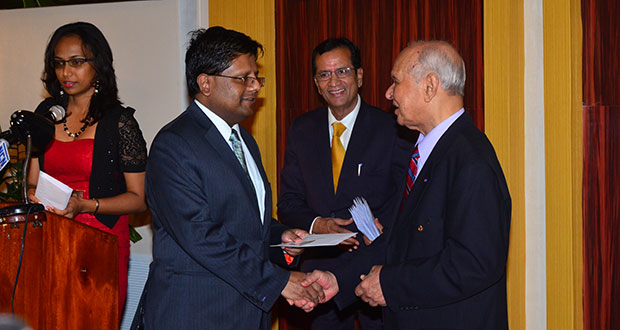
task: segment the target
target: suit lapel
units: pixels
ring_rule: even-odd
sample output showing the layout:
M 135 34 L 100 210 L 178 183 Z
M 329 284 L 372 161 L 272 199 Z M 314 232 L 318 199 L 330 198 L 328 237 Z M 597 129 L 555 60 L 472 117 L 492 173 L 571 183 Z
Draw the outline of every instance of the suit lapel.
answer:
M 467 121 L 472 121 L 467 113 L 463 113 L 444 133 L 434 147 L 417 178 L 399 216 L 406 215 L 408 219 L 410 214 L 414 213 L 417 206 L 422 198 L 427 187 L 434 182 L 432 177 L 434 166 L 440 162 L 446 154 L 448 148 L 452 145 L 454 140 L 462 129 L 463 125 L 467 125 Z M 401 188 L 404 189 L 404 181 Z
M 346 187 L 342 189 L 347 191 L 347 187 L 353 183 L 357 174 L 357 168 L 363 158 L 366 146 L 373 137 L 372 125 L 368 121 L 368 109 L 366 104 L 362 101 L 357 117 L 354 124 L 353 129 L 346 152 L 341 171 L 339 182 L 339 187 Z
M 270 184 L 262 163 L 259 149 L 255 142 L 254 138 L 244 128 L 240 126 L 241 134 L 251 155 L 255 162 L 259 171 L 262 180 L 265 193 L 265 213 L 263 217 L 263 229 L 265 229 L 270 220 L 272 216 L 271 211 L 271 205 L 272 201 L 271 190 Z M 254 205 L 258 205 L 257 203 L 256 192 L 252 190 L 251 194 L 253 197 Z M 258 206 L 257 207 L 257 211 L 259 211 Z
M 231 148 L 211 121 L 193 101 L 188 109 L 195 119 L 197 123 L 204 127 L 205 131 L 204 138 L 218 154 L 229 167 L 234 174 L 243 184 L 241 185 L 244 192 L 251 200 L 257 215 L 259 215 L 256 194 L 252 187 L 251 182 Z M 243 140 L 246 140 L 245 135 Z

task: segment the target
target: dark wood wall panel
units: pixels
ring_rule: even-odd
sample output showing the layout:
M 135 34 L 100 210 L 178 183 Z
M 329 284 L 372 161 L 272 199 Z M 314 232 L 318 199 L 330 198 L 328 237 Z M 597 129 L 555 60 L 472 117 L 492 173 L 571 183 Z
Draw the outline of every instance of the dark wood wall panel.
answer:
M 620 229 L 620 85 L 617 78 L 620 73 L 620 26 L 617 22 L 620 15 L 620 2 L 613 0 L 582 0 L 583 41 L 583 97 L 584 101 L 583 114 L 584 129 L 583 162 L 583 240 L 584 262 L 584 330 L 620 329 Z

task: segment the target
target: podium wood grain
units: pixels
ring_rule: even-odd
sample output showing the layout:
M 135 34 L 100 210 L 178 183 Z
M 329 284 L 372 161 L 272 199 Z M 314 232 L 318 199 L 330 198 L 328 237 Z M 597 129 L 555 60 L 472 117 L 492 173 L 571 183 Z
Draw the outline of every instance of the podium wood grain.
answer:
M 42 227 L 33 227 L 32 222 L 28 222 L 23 259 L 14 302 L 15 314 L 25 319 L 29 326 L 36 330 L 55 329 L 117 329 L 119 324 L 118 301 L 118 256 L 117 237 L 72 220 L 46 212 L 46 220 L 42 221 Z M 0 224 L 0 313 L 11 313 L 11 295 L 18 267 L 24 224 L 20 223 L 17 229 L 8 224 Z

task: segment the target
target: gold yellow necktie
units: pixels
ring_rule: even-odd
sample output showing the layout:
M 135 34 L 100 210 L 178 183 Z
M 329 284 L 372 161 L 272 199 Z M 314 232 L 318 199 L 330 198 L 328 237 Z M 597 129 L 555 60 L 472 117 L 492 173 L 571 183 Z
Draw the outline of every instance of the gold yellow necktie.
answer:
M 332 169 L 334 189 L 334 193 L 338 192 L 337 191 L 337 187 L 342 166 L 345 155 L 345 150 L 341 141 L 340 137 L 346 129 L 346 126 L 338 122 L 332 124 L 333 128 L 333 132 L 331 152 L 332 162 Z

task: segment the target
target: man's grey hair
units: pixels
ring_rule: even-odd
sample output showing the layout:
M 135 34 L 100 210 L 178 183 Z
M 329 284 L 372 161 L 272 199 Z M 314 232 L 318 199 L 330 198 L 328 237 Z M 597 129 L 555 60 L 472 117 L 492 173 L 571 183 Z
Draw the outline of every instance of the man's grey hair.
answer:
M 416 41 L 409 44 L 408 47 L 417 46 L 422 46 L 417 61 L 409 69 L 415 80 L 419 82 L 421 78 L 430 72 L 436 73 L 444 90 L 451 94 L 458 94 L 464 97 L 464 89 L 466 77 L 465 65 L 464 62 L 456 50 L 450 43 L 443 41 Z

